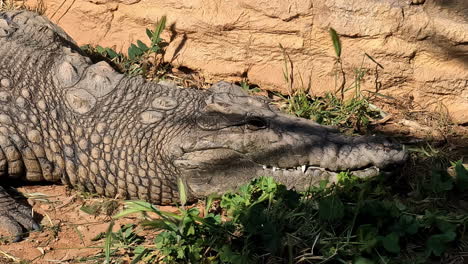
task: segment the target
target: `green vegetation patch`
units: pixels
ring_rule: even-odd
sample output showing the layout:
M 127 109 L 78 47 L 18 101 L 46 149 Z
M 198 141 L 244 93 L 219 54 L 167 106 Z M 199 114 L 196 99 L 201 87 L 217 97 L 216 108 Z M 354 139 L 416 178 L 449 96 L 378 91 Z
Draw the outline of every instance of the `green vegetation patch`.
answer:
M 441 171 L 433 173 L 434 181 L 444 181 L 443 189 L 438 185 L 428 185 L 427 195 L 416 200 L 394 194 L 393 186 L 382 177 L 369 181 L 362 181 L 347 173 L 341 173 L 337 184 L 325 182 L 304 192 L 290 190 L 268 177 L 256 179 L 243 186 L 236 192 L 225 193 L 219 200 L 208 197 L 204 211 L 198 207 L 187 208 L 183 204 L 177 213 L 164 212 L 149 203 L 138 201 L 127 201 L 125 210 L 114 217 L 142 212 L 144 219 L 140 226 L 161 231 L 150 245 L 143 245 L 143 239 L 137 240 L 133 226 L 125 226 L 116 233 L 108 232 L 105 246 L 108 263 L 113 262 L 119 247 L 125 247 L 135 261 L 173 263 L 361 263 L 425 263 L 445 257 L 458 246 L 464 244 L 465 227 L 468 222 L 467 210 L 453 210 L 450 203 L 463 197 L 463 192 L 468 186 L 466 181 L 468 173 L 461 162 L 453 163 L 456 173 L 455 178 Z M 437 204 L 432 203 L 434 199 L 440 200 Z M 130 248 L 127 243 L 133 243 Z

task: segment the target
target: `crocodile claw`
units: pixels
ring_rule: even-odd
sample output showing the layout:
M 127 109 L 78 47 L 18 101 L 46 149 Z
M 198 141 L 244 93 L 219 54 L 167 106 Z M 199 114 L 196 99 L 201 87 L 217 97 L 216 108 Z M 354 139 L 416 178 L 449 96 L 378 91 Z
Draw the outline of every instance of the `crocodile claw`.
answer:
M 27 206 L 22 204 L 13 198 L 4 188 L 0 186 L 0 228 L 3 229 L 11 234 L 12 240 L 13 242 L 17 242 L 21 240 L 24 233 L 22 229 L 26 229 L 28 231 L 34 230 L 38 230 L 41 228 L 33 218 L 31 208 Z

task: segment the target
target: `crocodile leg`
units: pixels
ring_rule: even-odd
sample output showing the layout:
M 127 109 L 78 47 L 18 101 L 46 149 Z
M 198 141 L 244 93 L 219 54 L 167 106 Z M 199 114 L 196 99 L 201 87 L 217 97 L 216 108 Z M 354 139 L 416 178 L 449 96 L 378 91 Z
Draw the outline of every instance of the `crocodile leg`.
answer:
M 0 185 L 0 228 L 1 228 L 7 231 L 11 234 L 15 243 L 21 239 L 23 232 L 23 228 L 29 231 L 34 230 L 39 230 L 40 227 L 32 217 L 32 210 L 28 206 L 24 205 L 11 196 L 9 192 Z

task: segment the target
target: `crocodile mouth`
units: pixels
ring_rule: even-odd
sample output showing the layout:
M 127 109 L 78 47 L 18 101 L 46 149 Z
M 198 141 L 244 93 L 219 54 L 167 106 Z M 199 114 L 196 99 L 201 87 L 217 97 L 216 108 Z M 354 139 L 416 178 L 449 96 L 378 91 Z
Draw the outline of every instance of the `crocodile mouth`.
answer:
M 275 166 L 267 165 L 261 163 L 254 157 L 226 148 L 220 149 L 207 149 L 188 152 L 174 162 L 180 173 L 187 182 L 197 197 L 208 195 L 212 192 L 217 193 L 222 193 L 223 191 L 235 189 L 253 179 L 264 176 L 271 177 L 288 188 L 293 188 L 299 191 L 305 191 L 311 186 L 318 185 L 324 180 L 330 182 L 338 182 L 340 176 L 340 172 L 347 172 L 361 179 L 367 179 L 375 177 L 382 173 L 386 173 L 386 167 L 378 167 L 370 163 L 366 167 L 343 168 L 335 169 L 322 167 L 314 165 L 304 165 L 296 166 L 300 159 L 304 161 L 304 157 L 296 156 L 295 163 L 292 158 L 289 164 L 295 164 L 290 167 L 287 165 L 279 168 L 278 163 L 285 163 L 276 161 L 272 157 L 268 163 L 275 164 Z
M 356 169 L 340 170 L 335 171 L 330 169 L 317 166 L 309 165 L 304 165 L 296 167 L 283 168 L 272 166 L 263 165 L 259 164 L 265 172 L 270 173 L 282 172 L 283 173 L 296 172 L 300 172 L 306 175 L 311 173 L 315 171 L 321 171 L 334 174 L 334 173 L 338 174 L 342 172 L 348 172 L 356 176 L 362 176 L 364 177 L 368 175 L 368 177 L 376 176 L 380 172 L 387 172 L 386 170 L 382 170 L 375 166 L 370 166 Z
M 338 182 L 340 173 L 347 172 L 361 179 L 369 179 L 377 176 L 382 173 L 387 174 L 391 173 L 391 170 L 381 169 L 375 166 L 371 166 L 357 169 L 341 170 L 334 171 L 329 169 L 310 165 L 305 165 L 289 168 L 282 168 L 258 164 L 257 172 L 257 176 L 269 176 L 280 182 L 290 188 L 294 188 L 300 190 L 305 190 L 307 187 L 319 184 L 323 180 L 330 182 Z

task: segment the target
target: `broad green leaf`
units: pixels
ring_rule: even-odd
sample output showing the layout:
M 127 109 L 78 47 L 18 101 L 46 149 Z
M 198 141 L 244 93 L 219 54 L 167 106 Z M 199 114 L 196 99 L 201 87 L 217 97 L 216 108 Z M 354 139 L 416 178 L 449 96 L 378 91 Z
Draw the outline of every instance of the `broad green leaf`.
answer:
M 397 233 L 393 232 L 384 237 L 381 237 L 381 240 L 384 247 L 388 252 L 394 253 L 396 254 L 400 252 L 399 240 L 399 236 Z
M 149 47 L 144 43 L 140 40 L 137 40 L 137 44 L 140 49 L 144 52 L 145 52 L 149 50 Z
M 247 256 L 243 254 L 240 254 L 236 252 L 232 251 L 231 247 L 227 246 L 229 245 L 224 245 L 219 251 L 219 255 L 220 259 L 223 263 L 240 264 L 246 264 L 250 263 Z
M 331 195 L 320 200 L 319 205 L 319 217 L 321 220 L 330 221 L 336 221 L 342 219 L 344 215 L 344 205 L 337 195 Z
M 130 264 L 137 264 L 141 259 L 147 255 L 150 251 L 148 248 L 145 248 L 141 246 L 138 246 L 133 252 L 135 255 Z
M 116 58 L 120 55 L 112 49 L 108 48 L 106 50 L 108 56 L 112 59 Z
M 106 53 L 106 49 L 101 46 L 97 45 L 99 46 L 96 46 L 96 51 L 101 54 L 105 54 Z
M 462 191 L 464 191 L 468 190 L 468 171 L 463 164 L 461 160 L 451 164 L 454 165 L 455 169 L 457 185 L 457 188 Z
M 129 59 L 133 60 L 133 58 L 134 60 L 136 56 L 135 53 L 135 49 L 133 48 L 134 44 L 130 44 L 132 45 L 128 48 L 128 55 Z
M 427 242 L 426 249 L 428 254 L 433 254 L 436 256 L 441 256 L 443 252 L 447 249 L 447 244 L 452 241 L 456 238 L 456 233 L 454 232 L 449 231 L 442 234 L 439 234 L 430 236 Z
M 432 171 L 431 176 L 430 185 L 425 188 L 427 188 L 431 191 L 435 193 L 439 193 L 448 191 L 453 189 L 453 179 L 444 172 L 440 171 Z
M 439 230 L 445 233 L 446 232 L 453 232 L 456 230 L 456 226 L 453 224 L 449 222 L 443 218 L 442 217 L 438 217 L 436 220 L 436 224 Z
M 153 33 L 150 29 L 146 29 L 146 33 L 149 39 L 152 40 L 153 34 Z
M 135 59 L 143 54 L 143 52 L 139 47 L 132 43 L 128 50 L 128 54 L 130 59 L 132 60 Z
M 338 35 L 336 31 L 332 28 L 330 28 L 329 31 L 333 44 L 335 51 L 336 56 L 339 58 L 340 58 L 341 54 L 341 43 Z
M 420 222 L 416 221 L 415 217 L 407 215 L 402 215 L 392 228 L 392 230 L 402 236 L 406 234 L 413 235 L 417 233 L 419 228 L 419 223 Z
M 358 227 L 357 232 L 357 236 L 358 242 L 363 243 L 361 244 L 363 245 L 359 246 L 361 251 L 372 252 L 370 251 L 374 248 L 378 241 L 378 229 L 373 225 L 369 224 L 365 224 Z
M 374 264 L 376 263 L 372 260 L 367 258 L 362 257 L 358 257 L 354 259 L 353 264 Z

